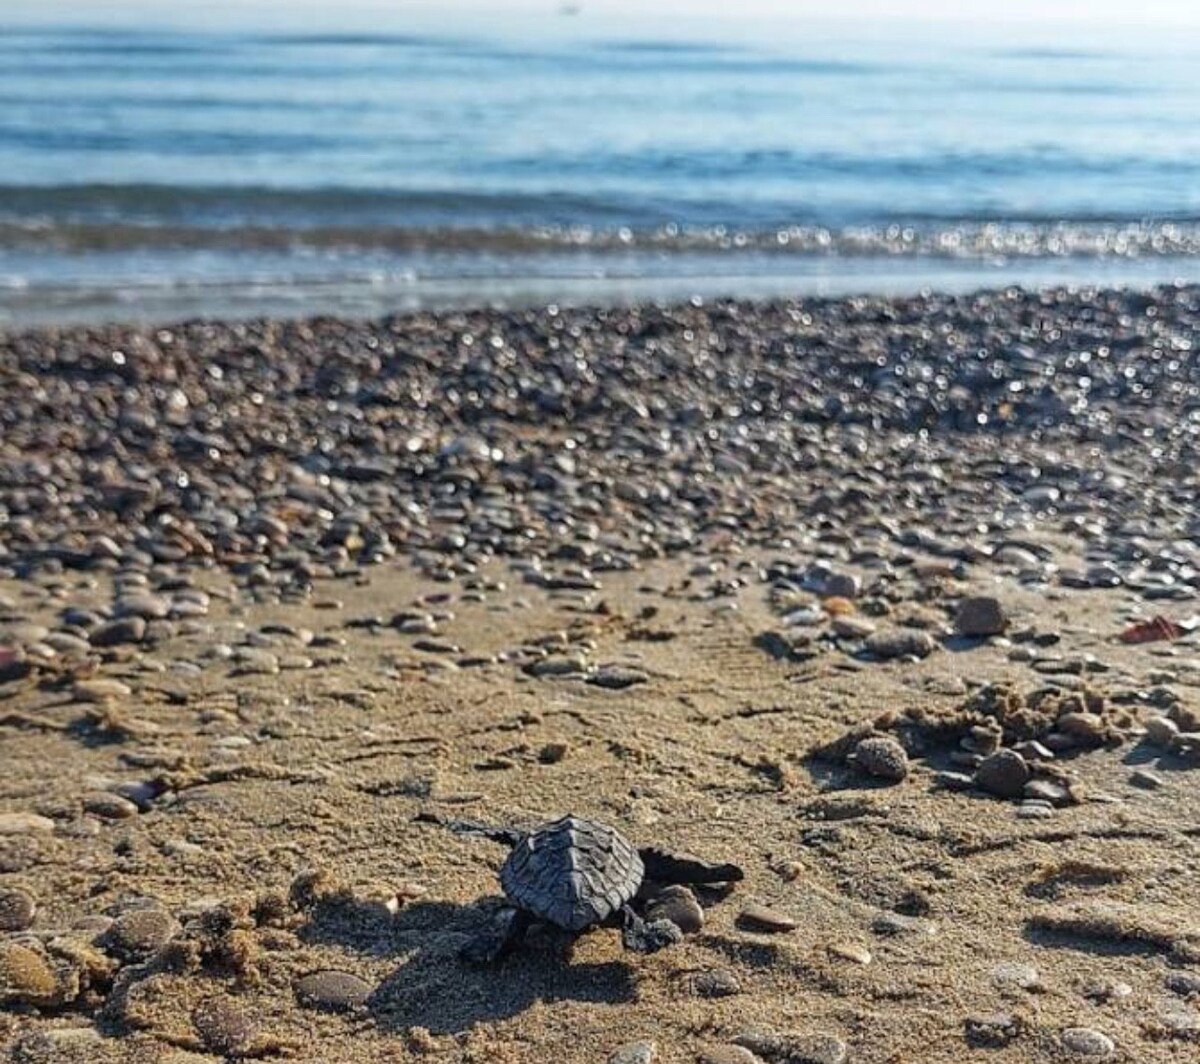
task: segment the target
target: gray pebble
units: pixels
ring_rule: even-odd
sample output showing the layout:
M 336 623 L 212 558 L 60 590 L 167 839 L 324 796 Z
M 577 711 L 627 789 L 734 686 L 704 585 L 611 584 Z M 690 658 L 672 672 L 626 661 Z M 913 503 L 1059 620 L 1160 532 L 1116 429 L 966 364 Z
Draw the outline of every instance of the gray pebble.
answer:
M 24 931 L 32 925 L 37 909 L 36 903 L 32 895 L 19 888 L 0 889 L 0 932 L 15 932 Z
M 1029 781 L 1030 771 L 1024 758 L 1013 750 L 1001 750 L 985 759 L 976 770 L 975 782 L 981 789 L 999 797 L 1008 798 L 1017 798 L 1022 796 L 1025 785 Z
M 651 1064 L 656 1059 L 657 1051 L 656 1044 L 652 1041 L 640 1041 L 626 1044 L 613 1051 L 607 1059 L 607 1064 Z
M 858 767 L 869 775 L 888 781 L 899 782 L 908 775 L 908 757 L 903 747 L 897 740 L 886 737 L 869 737 L 859 742 L 854 751 L 853 758 Z
M 299 1002 L 307 1007 L 329 1011 L 350 1011 L 364 1006 L 372 990 L 371 984 L 351 973 L 334 970 L 322 970 L 302 977 L 295 983 L 295 991 Z
M 1109 1037 L 1094 1029 L 1082 1027 L 1064 1029 L 1061 1036 L 1062 1043 L 1066 1049 L 1079 1056 L 1099 1059 L 1110 1056 L 1115 1050 L 1115 1045 Z

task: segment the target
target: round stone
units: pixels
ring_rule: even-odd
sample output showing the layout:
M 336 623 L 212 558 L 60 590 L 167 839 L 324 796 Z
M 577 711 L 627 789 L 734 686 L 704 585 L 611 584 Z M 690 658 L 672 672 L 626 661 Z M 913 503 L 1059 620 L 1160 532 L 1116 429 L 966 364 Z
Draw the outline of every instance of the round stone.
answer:
M 1002 605 L 997 598 L 990 596 L 976 596 L 964 599 L 960 604 L 955 619 L 955 627 L 959 634 L 967 637 L 980 638 L 1002 635 L 1008 626 L 1008 618 Z
M 652 1064 L 657 1054 L 656 1044 L 652 1041 L 640 1041 L 626 1044 L 615 1050 L 607 1059 L 607 1064 Z
M 1109 1037 L 1094 1029 L 1082 1027 L 1064 1029 L 1061 1038 L 1064 1047 L 1078 1056 L 1100 1059 L 1110 1056 L 1115 1050 L 1115 1045 Z
M 704 927 L 704 913 L 692 891 L 685 886 L 673 885 L 658 892 L 646 906 L 645 919 L 649 921 L 665 919 L 675 924 L 686 934 L 698 933 Z
M 727 969 L 714 969 L 709 971 L 697 973 L 691 978 L 691 989 L 698 997 L 713 999 L 734 996 L 741 993 L 741 985 L 735 973 Z
M 162 909 L 146 907 L 130 910 L 117 917 L 102 940 L 106 951 L 121 960 L 134 962 L 146 959 L 163 947 L 179 931 L 179 926 L 172 916 Z
M 898 782 L 904 779 L 908 773 L 908 757 L 903 747 L 897 740 L 886 737 L 870 737 L 858 742 L 854 752 L 854 760 L 860 769 L 870 775 L 883 780 Z
M 91 632 L 89 638 L 92 646 L 102 648 L 142 642 L 146 635 L 147 623 L 143 618 L 136 616 L 128 616 L 102 624 Z
M 192 1015 L 192 1022 L 205 1047 L 211 1052 L 228 1056 L 241 1055 L 249 1048 L 255 1037 L 255 1026 L 247 1013 L 238 1005 L 226 998 L 214 998 L 197 1006 Z
M 992 969 L 991 976 L 994 984 L 1002 989 L 1034 990 L 1040 985 L 1040 975 L 1036 967 L 1032 965 L 1018 962 L 1001 963 Z
M 349 1011 L 362 1007 L 366 1002 L 372 990 L 371 984 L 351 973 L 334 970 L 324 970 L 309 974 L 298 980 L 295 986 L 296 995 L 301 1004 L 311 1008 L 336 1012 Z
M 975 774 L 975 784 L 992 795 L 1005 798 L 1017 798 L 1022 796 L 1024 788 L 1030 777 L 1030 771 L 1024 758 L 1014 751 L 1003 749 L 985 759 L 978 767 Z
M 36 902 L 30 894 L 19 888 L 0 889 L 0 932 L 16 932 L 25 930 L 32 925 L 36 912 Z

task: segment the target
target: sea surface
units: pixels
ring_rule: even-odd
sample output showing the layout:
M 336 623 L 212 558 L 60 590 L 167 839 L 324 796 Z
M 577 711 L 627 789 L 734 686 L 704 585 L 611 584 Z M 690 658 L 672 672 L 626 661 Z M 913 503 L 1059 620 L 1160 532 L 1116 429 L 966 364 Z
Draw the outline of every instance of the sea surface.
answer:
M 586 12 L 525 22 L 371 26 L 342 31 L 269 27 L 16 26 L 0 24 L 0 323 L 322 312 L 361 313 L 460 304 L 968 288 L 991 284 L 1147 284 L 1200 278 L 1200 40 L 1114 33 L 1096 40 L 1075 35 L 845 27 L 693 25 L 655 30 L 593 21 Z

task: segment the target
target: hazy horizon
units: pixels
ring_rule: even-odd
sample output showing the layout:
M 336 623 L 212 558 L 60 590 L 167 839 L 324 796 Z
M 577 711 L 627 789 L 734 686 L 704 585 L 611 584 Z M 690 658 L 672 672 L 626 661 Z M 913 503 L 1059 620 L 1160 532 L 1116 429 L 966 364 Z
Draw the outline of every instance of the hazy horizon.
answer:
M 184 9 L 166 0 L 8 0 L 2 17 L 10 23 L 69 22 L 127 25 L 134 21 L 149 25 L 243 25 L 249 23 L 310 23 L 315 26 L 378 24 L 418 19 L 425 23 L 455 23 L 465 18 L 490 25 L 511 18 L 524 19 L 558 15 L 564 7 L 578 8 L 580 17 L 572 21 L 583 25 L 620 19 L 631 26 L 700 20 L 733 25 L 741 22 L 806 23 L 821 26 L 852 26 L 868 32 L 874 23 L 889 26 L 939 23 L 959 27 L 1003 25 L 1014 29 L 1062 26 L 1099 31 L 1117 27 L 1200 28 L 1200 7 L 1189 0 L 1146 0 L 1133 11 L 1128 4 L 1105 0 L 1082 3 L 1071 0 L 985 0 L 966 9 L 958 0 L 842 0 L 833 16 L 826 0 L 794 0 L 781 12 L 777 0 L 742 0 L 732 14 L 728 4 L 719 0 L 663 0 L 650 9 L 635 0 L 509 0 L 501 6 L 473 0 L 343 0 L 333 7 L 319 0 L 259 0 Z

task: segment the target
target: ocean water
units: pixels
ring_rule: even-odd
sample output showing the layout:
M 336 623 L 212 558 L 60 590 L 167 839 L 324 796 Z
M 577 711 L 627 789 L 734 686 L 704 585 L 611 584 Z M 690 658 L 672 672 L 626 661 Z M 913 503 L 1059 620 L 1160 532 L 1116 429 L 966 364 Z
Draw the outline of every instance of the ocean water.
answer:
M 657 32 L 555 16 L 524 24 L 394 25 L 339 31 L 254 27 L 163 28 L 3 25 L 0 13 L 0 322 L 334 311 L 348 313 L 470 303 L 953 288 L 1003 283 L 1153 283 L 1200 278 L 1200 41 L 1111 34 L 1099 41 L 1056 35 L 882 30 L 703 26 Z

